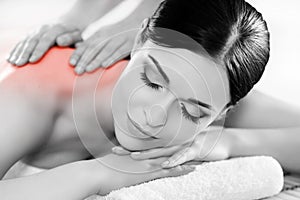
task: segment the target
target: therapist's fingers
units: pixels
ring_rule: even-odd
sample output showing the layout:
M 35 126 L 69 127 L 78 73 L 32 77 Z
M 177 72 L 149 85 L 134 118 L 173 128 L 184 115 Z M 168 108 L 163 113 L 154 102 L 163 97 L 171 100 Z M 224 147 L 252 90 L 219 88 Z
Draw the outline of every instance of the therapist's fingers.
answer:
M 69 61 L 72 66 L 76 66 L 76 65 L 78 62 L 83 53 L 86 49 L 88 46 L 88 45 L 82 42 L 83 43 L 80 43 L 76 44 L 76 48 L 72 55 L 71 54 L 70 60 L 71 61 Z
M 38 43 L 31 56 L 29 61 L 31 62 L 35 62 L 42 58 L 42 57 L 48 50 L 51 47 L 56 43 L 56 39 L 60 36 L 66 33 L 70 33 L 79 31 L 79 28 L 76 27 L 72 25 L 60 24 L 57 24 L 50 26 L 47 31 L 44 32 L 40 38 Z M 78 34 L 74 35 L 77 36 L 78 36 Z
M 61 35 L 56 38 L 56 42 L 58 46 L 69 46 L 78 42 L 82 40 L 81 35 L 81 31 L 77 30 L 76 30 L 72 32 L 65 33 Z
M 32 33 L 23 40 L 19 42 L 10 54 L 9 59 L 8 61 L 13 64 L 17 66 L 21 66 L 29 61 L 29 57 L 30 57 L 33 51 L 33 50 L 37 44 L 39 39 L 43 33 L 47 30 L 48 26 L 45 25 L 40 28 Z
M 120 60 L 130 55 L 131 50 L 133 45 L 129 42 L 127 40 L 124 44 L 113 52 L 112 53 L 108 58 L 104 59 L 103 63 L 102 61 L 102 66 L 104 67 L 108 67 L 114 64 Z
M 120 46 L 115 45 L 117 46 L 109 47 L 110 48 L 106 49 L 110 44 L 106 45 L 106 46 L 103 50 L 102 49 L 103 53 L 102 52 L 97 55 L 86 68 L 87 73 L 88 72 L 91 72 L 100 67 L 106 68 L 112 65 L 116 62 L 122 58 L 126 57 L 128 54 L 127 50 L 128 52 L 127 42 L 122 43 L 118 45 L 122 45 Z M 110 60 L 103 61 L 103 54 L 110 54 L 110 53 L 112 54 L 107 56 L 111 58 Z
M 19 42 L 14 48 L 12 52 L 11 51 L 10 55 L 8 59 L 8 63 L 9 61 L 10 63 L 15 65 L 16 63 L 17 58 L 18 60 L 18 55 L 21 53 L 22 49 L 23 45 L 24 47 L 24 42 Z
M 113 40 L 108 40 L 97 44 L 96 46 L 92 45 L 88 46 L 85 51 L 80 58 L 76 67 L 75 72 L 79 73 L 80 74 L 86 71 L 90 72 L 97 68 L 101 67 L 107 67 L 102 64 L 103 60 L 109 57 L 116 51 L 126 43 L 126 41 L 122 38 L 117 38 Z
M 108 42 L 107 41 L 96 44 L 89 44 L 85 50 L 82 54 L 77 62 L 75 69 L 75 72 L 79 74 L 80 74 L 86 71 L 87 66 L 99 55 L 100 55 L 102 51 L 104 51 L 107 47 Z M 99 63 L 98 67 L 100 65 Z
M 32 40 L 28 40 L 25 44 L 22 49 L 22 51 L 18 56 L 18 58 L 15 62 L 16 65 L 18 66 L 22 66 L 28 62 L 30 56 L 37 44 L 38 43 L 36 39 L 30 39 Z
M 141 160 L 155 158 L 169 156 L 173 155 L 173 154 L 181 148 L 183 147 L 181 146 L 173 146 L 171 147 L 157 148 L 143 151 L 139 152 L 133 152 L 131 153 L 131 157 L 136 160 Z
M 127 43 L 126 38 L 117 38 L 115 39 L 110 41 L 109 43 L 103 51 L 99 54 L 98 59 L 101 60 L 102 67 L 106 68 L 110 66 L 112 63 L 109 62 L 113 54 L 119 55 L 118 54 L 120 53 L 118 51 L 124 51 L 124 49 L 122 49 L 122 47 L 125 48 Z
M 61 27 L 57 27 L 52 30 L 50 30 L 43 34 L 40 39 L 29 60 L 29 62 L 35 62 L 39 60 L 46 52 L 49 48 L 55 44 L 56 38 L 60 33 L 61 35 L 63 31 Z

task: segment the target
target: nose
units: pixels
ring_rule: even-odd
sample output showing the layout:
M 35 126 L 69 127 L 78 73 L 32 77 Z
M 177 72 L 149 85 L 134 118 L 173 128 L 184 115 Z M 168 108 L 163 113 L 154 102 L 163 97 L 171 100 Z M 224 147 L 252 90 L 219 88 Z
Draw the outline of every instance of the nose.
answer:
M 166 122 L 167 118 L 167 113 L 163 106 L 159 104 L 154 104 L 156 105 L 152 105 L 149 109 L 146 109 L 144 110 L 146 117 L 148 125 L 152 126 L 150 127 L 155 127 L 164 126 Z

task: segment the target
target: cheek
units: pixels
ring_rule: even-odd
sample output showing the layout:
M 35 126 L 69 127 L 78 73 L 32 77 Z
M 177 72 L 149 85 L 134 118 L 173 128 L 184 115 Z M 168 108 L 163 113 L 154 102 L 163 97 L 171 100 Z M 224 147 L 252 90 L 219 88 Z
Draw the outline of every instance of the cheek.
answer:
M 135 90 L 137 88 L 141 86 L 141 80 L 139 80 L 139 76 L 140 70 L 137 69 L 133 70 L 129 70 L 126 68 L 120 77 L 113 89 L 112 94 L 112 103 L 111 101 L 112 106 L 113 114 L 121 113 L 125 112 L 129 102 L 130 98 Z
M 168 119 L 166 124 L 164 128 L 162 129 L 160 137 L 163 141 L 164 140 L 165 144 L 173 145 L 182 144 L 186 142 L 191 141 L 197 132 L 197 125 L 192 122 L 188 121 L 182 116 L 179 105 L 178 105 L 169 110 Z

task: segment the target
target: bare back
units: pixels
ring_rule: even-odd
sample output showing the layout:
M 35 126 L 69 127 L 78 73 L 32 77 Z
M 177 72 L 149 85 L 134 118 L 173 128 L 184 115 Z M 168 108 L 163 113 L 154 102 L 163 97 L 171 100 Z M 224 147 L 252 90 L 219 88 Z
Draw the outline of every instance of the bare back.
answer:
M 99 153 L 103 152 L 107 150 L 107 139 L 114 140 L 111 133 L 112 117 L 100 117 L 104 115 L 109 114 L 110 110 L 109 102 L 112 89 L 118 78 L 126 66 L 127 61 L 121 61 L 114 65 L 106 69 L 101 68 L 92 73 L 86 74 L 79 76 L 74 73 L 72 67 L 68 64 L 70 56 L 74 50 L 70 48 L 63 48 L 53 47 L 40 62 L 33 64 L 29 64 L 21 68 L 16 68 L 8 64 L 1 68 L 0 91 L 0 118 L 2 126 L 7 125 L 7 128 L 0 132 L 0 139 L 4 145 L 2 148 L 7 152 L 7 156 L 0 157 L 0 164 L 2 160 L 6 162 L 6 166 L 0 166 L 0 169 L 9 168 L 13 163 L 22 158 L 27 162 L 38 167 L 45 168 L 51 168 L 66 163 L 88 158 L 90 155 L 86 148 L 92 148 Z M 92 136 L 100 130 L 95 122 L 95 113 L 102 115 L 98 118 L 103 128 L 104 134 L 96 139 Z M 96 105 L 91 105 L 96 95 Z M 8 152 L 10 149 L 16 153 Z M 86 147 L 86 143 L 91 146 Z M 7 137 L 8 133 L 11 137 Z M 78 133 L 80 130 L 80 137 Z

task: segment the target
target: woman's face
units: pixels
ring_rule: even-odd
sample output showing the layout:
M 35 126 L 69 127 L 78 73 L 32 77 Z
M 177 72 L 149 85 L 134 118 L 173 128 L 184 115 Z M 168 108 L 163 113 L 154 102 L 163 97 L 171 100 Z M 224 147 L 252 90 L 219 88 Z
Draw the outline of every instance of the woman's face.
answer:
M 124 147 L 130 150 L 144 150 L 154 148 L 181 144 L 192 141 L 195 135 L 202 131 L 219 116 L 230 99 L 229 95 L 228 80 L 225 69 L 217 65 L 209 59 L 205 57 L 185 49 L 163 47 L 147 41 L 139 51 L 135 52 L 127 66 L 120 77 L 113 90 L 112 103 L 112 109 L 114 120 L 115 134 L 120 144 Z

